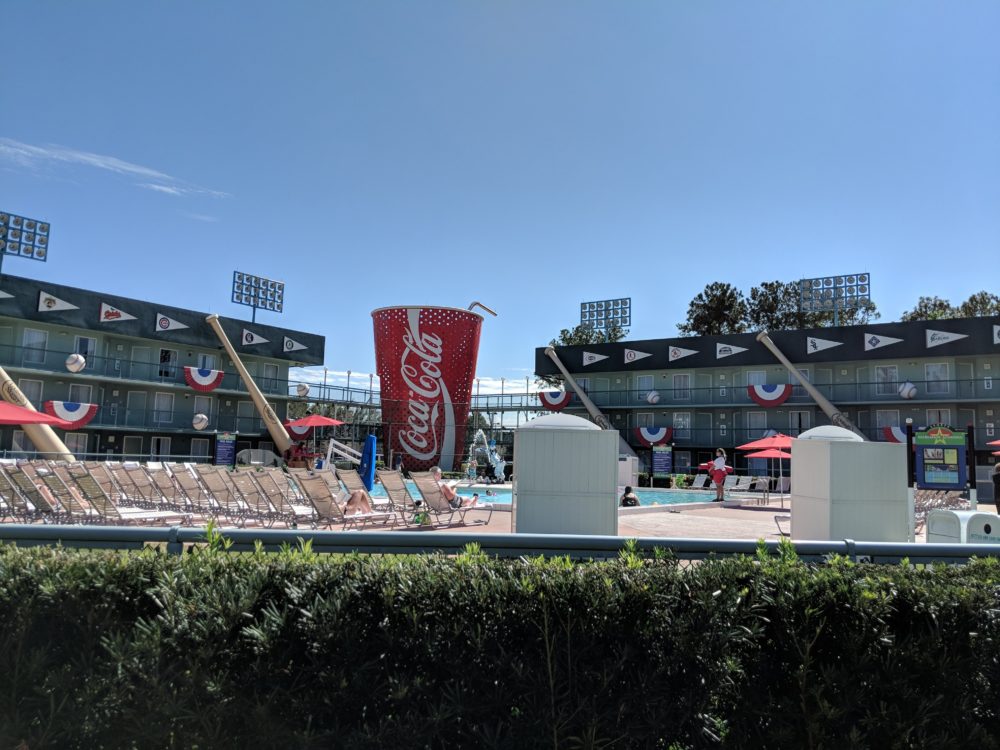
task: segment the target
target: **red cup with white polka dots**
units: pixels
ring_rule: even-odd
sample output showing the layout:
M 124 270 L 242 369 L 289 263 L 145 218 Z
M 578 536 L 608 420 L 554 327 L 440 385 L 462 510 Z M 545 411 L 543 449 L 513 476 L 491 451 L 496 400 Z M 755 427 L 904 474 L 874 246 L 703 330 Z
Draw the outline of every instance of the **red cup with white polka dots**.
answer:
M 405 306 L 378 309 L 372 312 L 377 370 L 380 380 L 381 406 L 386 460 L 390 455 L 401 455 L 405 470 L 426 470 L 436 465 L 444 471 L 457 471 L 465 454 L 465 438 L 483 317 L 465 309 L 442 307 Z

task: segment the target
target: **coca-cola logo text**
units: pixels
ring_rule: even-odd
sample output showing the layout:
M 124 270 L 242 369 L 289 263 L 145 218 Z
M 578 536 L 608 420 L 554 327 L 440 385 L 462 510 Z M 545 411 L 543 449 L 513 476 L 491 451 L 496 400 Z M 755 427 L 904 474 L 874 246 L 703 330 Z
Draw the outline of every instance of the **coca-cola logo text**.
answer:
M 418 326 L 411 326 L 411 330 L 403 335 L 405 349 L 401 358 L 401 377 L 409 389 L 407 427 L 399 436 L 400 444 L 407 453 L 419 460 L 428 460 L 437 455 L 438 447 L 436 427 L 439 417 L 442 398 L 442 373 L 438 365 L 442 360 L 442 338 L 435 334 L 421 333 Z M 409 362 L 411 355 L 416 359 Z

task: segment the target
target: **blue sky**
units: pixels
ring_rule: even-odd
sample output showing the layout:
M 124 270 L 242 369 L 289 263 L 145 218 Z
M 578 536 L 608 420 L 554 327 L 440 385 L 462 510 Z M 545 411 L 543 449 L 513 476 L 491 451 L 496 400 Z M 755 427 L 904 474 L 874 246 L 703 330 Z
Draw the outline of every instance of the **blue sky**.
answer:
M 251 312 L 227 301 L 234 268 L 286 281 L 288 300 L 285 315 L 259 314 L 260 321 L 324 334 L 330 371 L 368 373 L 374 366 L 370 311 L 378 306 L 421 303 L 462 306 L 479 299 L 501 313 L 485 323 L 478 368 L 484 384 L 525 380 L 535 348 L 578 321 L 580 301 L 631 295 L 633 339 L 673 336 L 692 296 L 714 280 L 748 289 L 759 281 L 869 271 L 883 320 L 894 320 L 924 293 L 959 301 L 982 288 L 996 289 L 1000 234 L 1000 5 L 995 2 L 657 2 L 517 1 L 266 3 L 220 2 L 8 2 L 4 3 L 4 59 L 0 72 L 0 209 L 52 222 L 51 261 L 5 260 L 3 271 L 239 317 Z

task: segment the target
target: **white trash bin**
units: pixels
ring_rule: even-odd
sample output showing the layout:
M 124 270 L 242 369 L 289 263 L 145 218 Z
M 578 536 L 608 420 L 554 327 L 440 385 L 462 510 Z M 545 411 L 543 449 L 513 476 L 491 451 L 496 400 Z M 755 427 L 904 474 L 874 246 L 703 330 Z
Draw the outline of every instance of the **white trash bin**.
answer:
M 927 543 L 976 544 L 1000 544 L 1000 515 L 969 510 L 946 510 L 940 509 L 929 512 L 927 520 Z

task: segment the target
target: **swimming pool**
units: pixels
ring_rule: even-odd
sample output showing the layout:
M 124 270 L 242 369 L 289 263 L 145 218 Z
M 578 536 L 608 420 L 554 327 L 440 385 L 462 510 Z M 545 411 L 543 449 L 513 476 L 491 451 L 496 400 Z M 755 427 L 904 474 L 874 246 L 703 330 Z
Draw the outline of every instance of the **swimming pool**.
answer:
M 634 490 L 640 502 L 640 506 L 670 505 L 686 503 L 708 502 L 713 499 L 715 493 L 708 491 L 684 491 L 661 489 L 638 488 Z M 499 505 L 511 505 L 511 490 L 506 488 L 493 488 L 485 486 L 475 486 L 473 487 L 459 487 L 458 491 L 461 496 L 468 498 L 475 492 L 479 493 L 480 502 L 490 502 Z M 374 497 L 385 497 L 384 487 L 377 483 L 370 494 Z M 420 498 L 415 486 L 412 482 L 406 481 L 411 495 L 415 498 Z M 486 490 L 494 491 L 496 496 L 486 496 Z

